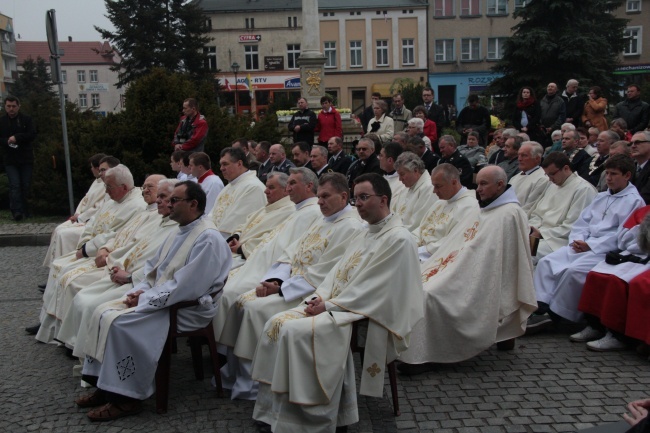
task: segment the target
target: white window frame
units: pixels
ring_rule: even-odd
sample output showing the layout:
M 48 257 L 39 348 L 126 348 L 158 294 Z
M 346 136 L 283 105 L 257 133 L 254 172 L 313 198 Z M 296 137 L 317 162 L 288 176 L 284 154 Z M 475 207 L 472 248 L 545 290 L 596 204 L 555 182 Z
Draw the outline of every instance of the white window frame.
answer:
M 61 70 L 61 73 L 60 78 L 62 83 L 65 84 L 67 83 L 67 71 L 65 70 Z
M 80 93 L 78 99 L 80 109 L 81 108 L 87 108 L 87 94 L 83 93 Z
M 326 68 L 336 68 L 337 66 L 336 45 L 336 41 L 324 41 L 324 54 L 326 58 L 326 62 L 324 66 Z
M 259 49 L 258 45 L 244 45 L 245 57 L 245 62 L 246 70 L 259 70 Z
M 435 47 L 434 62 L 451 62 L 455 61 L 455 39 L 438 39 L 434 41 Z
M 381 40 L 376 40 L 376 66 L 381 67 L 385 67 L 389 66 L 389 47 L 388 40 L 383 39 Z
M 434 18 L 447 17 L 451 17 L 455 16 L 454 12 L 455 0 L 451 0 L 451 10 L 447 10 L 447 0 L 434 0 Z
M 508 0 L 487 0 L 487 15 L 507 15 L 508 11 Z
M 100 94 L 98 93 L 92 93 L 91 96 L 91 106 L 94 107 L 98 107 L 101 105 L 100 98 Z
M 641 12 L 642 8 L 642 1 L 640 0 L 626 0 L 626 12 L 629 13 L 636 13 Z
M 461 38 L 461 53 L 460 60 L 466 62 L 472 61 L 476 61 L 480 60 L 480 38 Z
M 217 55 L 215 46 L 208 46 L 204 48 L 204 54 L 206 57 L 206 66 L 208 71 L 218 71 L 217 62 Z
M 97 83 L 98 81 L 98 70 L 89 70 L 89 78 L 91 83 Z
M 529 1 L 530 0 L 514 0 L 514 10 L 517 11 L 526 7 L 526 6 Z
M 350 52 L 350 68 L 357 68 L 363 67 L 363 61 L 362 40 L 354 40 L 349 42 Z
M 627 42 L 623 52 L 624 56 L 639 56 L 642 52 L 642 26 L 632 26 L 625 29 L 624 35 L 627 40 Z M 632 52 L 632 48 L 636 41 L 636 49 Z
M 86 81 L 86 77 L 85 70 L 77 70 L 77 81 L 80 83 L 85 83 Z
M 488 38 L 487 51 L 487 60 L 500 60 L 503 56 L 503 45 L 507 37 L 495 37 L 491 38 Z
M 473 6 L 475 0 L 460 0 L 460 16 L 479 16 L 481 8 L 481 1 L 479 0 L 477 1 L 476 8 L 471 7 Z
M 402 65 L 408 66 L 409 65 L 415 65 L 415 46 L 413 38 L 403 38 L 402 41 Z
M 297 60 L 300 55 L 300 44 L 287 44 L 287 69 L 297 69 L 299 68 Z

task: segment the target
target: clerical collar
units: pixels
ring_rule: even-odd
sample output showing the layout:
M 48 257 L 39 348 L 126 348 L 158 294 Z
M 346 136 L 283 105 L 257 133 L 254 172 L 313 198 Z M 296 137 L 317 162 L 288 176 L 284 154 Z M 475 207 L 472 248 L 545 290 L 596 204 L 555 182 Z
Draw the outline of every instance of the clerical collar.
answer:
M 383 176 L 386 178 L 390 178 L 397 177 L 398 175 L 396 171 L 397 170 L 392 170 L 394 171 L 388 172 Z
M 348 203 L 345 207 L 338 212 L 334 214 L 327 217 L 324 217 L 324 221 L 328 223 L 333 222 L 341 215 L 347 212 L 351 211 L 352 207 Z
M 614 196 L 624 191 L 632 184 L 628 181 L 628 182 L 625 187 L 620 190 L 615 192 L 609 188 L 607 190 L 611 196 Z
M 149 204 L 147 205 L 146 210 L 151 212 L 153 211 L 157 211 L 157 203 L 155 202 L 151 204 Z
M 236 178 L 230 181 L 229 183 L 234 185 L 241 181 L 245 176 L 246 175 L 250 172 L 250 170 L 241 174 Z
M 206 218 L 206 214 L 203 214 L 195 220 L 185 225 L 181 226 L 179 226 L 180 232 L 181 233 L 185 233 L 192 230 L 195 226 L 196 227 L 203 218 Z
M 450 202 L 453 202 L 459 199 L 467 190 L 467 188 L 463 186 L 457 193 L 448 200 L 446 201 Z
M 374 224 L 369 225 L 369 229 L 368 227 L 370 233 L 377 233 L 382 230 L 387 223 L 391 220 L 394 215 L 395 214 L 391 213 L 383 219 L 378 222 Z
M 198 183 L 201 184 L 205 179 L 206 178 L 211 175 L 214 175 L 213 171 L 211 169 L 207 171 L 204 174 L 198 178 Z
M 510 184 L 508 184 L 505 191 L 499 196 L 495 198 L 484 201 L 479 200 L 479 205 L 482 211 L 490 210 L 503 205 L 510 203 L 514 203 L 519 204 L 519 203 L 513 187 L 512 189 Z
M 123 196 L 122 199 L 118 200 L 115 201 L 120 204 L 126 201 L 134 192 L 137 189 L 135 188 L 133 188 Z M 141 191 L 141 188 L 137 188 L 138 189 Z

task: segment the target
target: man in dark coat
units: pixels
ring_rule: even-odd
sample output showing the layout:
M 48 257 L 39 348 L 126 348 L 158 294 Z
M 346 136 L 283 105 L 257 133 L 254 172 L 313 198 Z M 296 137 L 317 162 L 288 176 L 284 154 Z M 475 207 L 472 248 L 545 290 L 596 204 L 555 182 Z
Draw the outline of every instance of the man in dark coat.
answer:
M 339 137 L 331 137 L 328 142 L 328 149 L 330 157 L 328 161 L 328 166 L 334 171 L 346 175 L 349 168 L 353 161 L 353 158 L 349 155 L 347 155 L 343 149 L 343 140 Z
M 314 133 L 317 123 L 317 116 L 313 111 L 308 108 L 308 103 L 306 99 L 301 97 L 297 100 L 298 110 L 293 115 L 288 125 L 288 130 L 293 133 L 293 143 L 302 142 L 306 142 L 310 145 L 313 145 L 314 141 Z
M 459 171 L 460 180 L 462 185 L 468 188 L 473 188 L 473 170 L 468 159 L 461 154 L 457 149 L 457 144 L 453 136 L 447 135 L 443 135 L 439 140 L 439 142 L 441 157 L 438 162 L 438 165 L 445 163 L 449 163 L 456 167 Z
M 376 173 L 382 175 L 384 174 L 380 167 L 380 164 L 377 156 L 375 152 L 375 146 L 374 141 L 368 138 L 362 138 L 357 145 L 356 149 L 359 159 L 353 162 L 348 171 L 346 177 L 347 177 L 350 188 L 353 188 L 355 179 L 362 174 L 371 173 Z
M 31 117 L 20 113 L 20 100 L 13 96 L 6 96 L 5 101 L 5 115 L 0 118 L 0 143 L 9 184 L 10 202 L 10 209 L 14 220 L 18 221 L 30 216 L 29 201 L 30 188 L 32 176 L 34 159 L 33 144 L 36 137 L 36 131 Z
M 566 116 L 565 123 L 571 123 L 577 127 L 581 125 L 581 119 L 585 104 L 587 101 L 587 96 L 579 94 L 578 91 L 579 82 L 575 79 L 571 79 L 567 82 L 565 91 L 563 92 L 561 96 L 565 103 L 566 109 Z
M 466 143 L 469 132 L 474 131 L 479 133 L 479 145 L 485 147 L 487 140 L 487 136 L 490 130 L 491 122 L 490 114 L 487 108 L 480 105 L 478 95 L 474 94 L 470 94 L 467 99 L 468 106 L 462 109 L 457 118 L 456 125 L 456 130 L 461 136 L 461 145 Z

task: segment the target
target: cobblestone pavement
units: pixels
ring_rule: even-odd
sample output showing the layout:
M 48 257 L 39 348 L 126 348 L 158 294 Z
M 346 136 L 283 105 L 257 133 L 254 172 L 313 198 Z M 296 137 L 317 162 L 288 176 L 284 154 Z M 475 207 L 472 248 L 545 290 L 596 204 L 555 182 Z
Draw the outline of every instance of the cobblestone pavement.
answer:
M 0 247 L 13 246 L 18 246 L 49 245 L 49 240 L 53 231 L 59 223 L 33 223 L 25 222 L 23 223 L 14 223 L 0 224 Z M 62 223 L 65 218 L 62 218 Z
M 494 348 L 471 360 L 413 378 L 398 376 L 398 384 L 402 416 L 394 418 L 389 398 L 379 399 L 361 397 L 359 401 L 361 422 L 350 428 L 350 432 L 417 432 L 462 433 L 569 432 L 595 424 L 619 420 L 626 402 L 650 394 L 650 363 L 632 351 L 602 354 L 588 352 L 582 344 L 571 344 L 564 334 L 549 334 L 519 339 L 513 352 L 499 352 Z M 253 402 L 218 399 L 210 388 L 209 379 L 199 382 L 193 377 L 189 351 L 182 341 L 178 346 L 180 352 L 173 357 L 169 413 L 157 416 L 153 399 L 147 400 L 145 412 L 137 416 L 102 424 L 89 423 L 83 410 L 75 408 L 72 400 L 88 391 L 79 387 L 79 379 L 72 377 L 73 361 L 66 357 L 63 350 L 53 345 L 43 345 L 26 335 L 23 328 L 36 322 L 41 304 L 41 297 L 35 286 L 45 281 L 47 274 L 41 264 L 46 247 L 0 247 L 0 319 L 2 324 L 0 362 L 0 432 L 46 431 L 61 432 L 95 432 L 121 433 L 137 431 L 176 432 L 255 432 L 256 428 L 251 418 Z M 206 354 L 205 371 L 209 371 Z

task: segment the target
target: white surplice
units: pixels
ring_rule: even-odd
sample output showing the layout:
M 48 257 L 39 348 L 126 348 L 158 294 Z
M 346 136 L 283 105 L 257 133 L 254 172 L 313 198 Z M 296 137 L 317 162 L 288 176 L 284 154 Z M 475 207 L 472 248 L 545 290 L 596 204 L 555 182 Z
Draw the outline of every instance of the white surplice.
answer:
M 327 312 L 306 318 L 303 306 L 277 314 L 267 322 L 259 341 L 253 364 L 253 378 L 260 382 L 260 395 L 254 408 L 254 419 L 269 423 L 274 431 L 291 432 L 334 432 L 337 426 L 358 422 L 353 368 L 349 346 L 353 321 L 369 318 L 363 369 L 361 373 L 360 394 L 381 397 L 383 392 L 385 366 L 408 347 L 410 330 L 422 317 L 422 287 L 418 275 L 418 263 L 416 246 L 412 236 L 396 215 L 390 215 L 383 220 L 357 233 L 343 257 L 328 274 L 316 293 L 325 303 Z
M 243 255 L 233 253 L 233 268 L 239 267 L 245 263 L 245 258 L 249 257 L 268 234 L 282 224 L 295 210 L 295 204 L 291 201 L 289 195 L 279 200 L 262 208 L 248 216 L 245 222 L 235 229 L 234 234 L 239 235 L 239 240 Z
M 129 231 L 133 233 L 134 243 L 125 242 L 122 247 L 115 248 L 107 257 L 107 265 L 102 268 L 94 268 L 73 279 L 69 283 L 68 292 L 76 292 L 71 304 L 63 314 L 61 323 L 56 338 L 70 348 L 74 348 L 74 354 L 80 358 L 83 354 L 77 346 L 77 339 L 84 339 L 87 334 L 88 323 L 96 307 L 106 302 L 119 299 L 136 284 L 144 280 L 143 268 L 146 261 L 154 256 L 162 243 L 170 234 L 178 229 L 178 224 L 174 221 L 155 212 L 145 216 L 149 217 L 141 225 L 133 226 Z M 134 283 L 120 285 L 111 281 L 110 269 L 115 266 L 131 274 Z M 119 235 L 115 237 L 117 244 Z
M 533 171 L 526 174 L 518 173 L 510 179 L 508 183 L 513 186 L 521 207 L 528 216 L 540 198 L 541 198 L 550 183 L 543 169 L 538 165 Z
M 568 240 L 571 229 L 585 207 L 592 203 L 597 194 L 596 189 L 587 181 L 573 172 L 560 187 L 549 181 L 549 185 L 540 199 L 529 213 L 529 225 L 538 229 L 543 237 L 539 242 L 537 254 L 533 259 L 534 263 L 545 256 L 568 244 Z
M 425 215 L 426 215 L 438 198 L 433 192 L 433 187 L 431 181 L 431 175 L 425 170 L 415 184 L 409 188 L 405 188 L 405 192 L 399 196 L 393 207 L 393 199 L 391 199 L 391 209 L 395 209 L 394 213 L 401 218 L 405 227 L 410 231 L 417 229 Z
M 95 311 L 88 340 L 84 346 L 85 359 L 83 374 L 97 376 L 97 388 L 142 400 L 152 395 L 155 389 L 154 380 L 156 369 L 169 329 L 169 313 L 167 307 L 182 301 L 199 300 L 200 305 L 181 310 L 178 314 L 178 327 L 182 332 L 205 327 L 215 315 L 217 300 L 210 296 L 221 292 L 224 281 L 230 268 L 231 253 L 223 238 L 207 216 L 182 227 L 171 235 L 160 248 L 154 258 L 145 264 L 146 280 L 134 287 L 129 293 L 145 290 L 140 296 L 137 307 L 127 309 L 118 302 L 114 303 L 115 312 L 110 305 L 104 304 Z
M 396 204 L 400 203 L 401 199 L 400 197 L 405 193 L 406 189 L 404 185 L 399 179 L 397 172 L 396 171 L 393 173 L 384 175 L 384 177 L 388 182 L 391 189 L 391 212 L 395 213 Z
M 252 213 L 264 207 L 267 202 L 264 192 L 265 188 L 264 184 L 258 179 L 254 171 L 249 170 L 230 182 L 226 186 L 219 194 L 210 214 L 213 222 L 222 235 L 226 238 L 233 234 L 236 228 Z M 206 211 L 210 208 L 206 207 Z
M 110 199 L 105 192 L 105 185 L 101 178 L 97 178 L 91 185 L 88 191 L 77 207 L 74 213 L 78 215 L 78 222 L 74 223 L 68 220 L 56 227 L 52 234 L 49 247 L 44 260 L 43 267 L 49 267 L 53 260 L 74 250 L 85 225 L 106 201 Z
M 435 254 L 439 247 L 446 242 L 446 238 L 461 219 L 468 217 L 473 217 L 478 216 L 479 210 L 479 206 L 476 196 L 475 191 L 462 187 L 461 190 L 448 200 L 439 200 L 434 203 L 432 207 L 422 220 L 419 227 L 412 232 L 415 237 L 418 244 L 418 253 L 421 261 L 425 261 L 433 254 Z
M 632 212 L 645 205 L 635 186 L 629 182 L 627 187 L 615 194 L 611 194 L 609 190 L 598 194 L 592 203 L 585 208 L 574 225 L 569 236 L 569 244 L 577 240 L 586 242 L 591 249 L 589 251 L 577 253 L 567 245 L 539 260 L 534 275 L 535 288 L 538 301 L 549 304 L 551 311 L 568 320 L 576 322 L 582 320 L 583 314 L 577 309 L 584 282 L 589 271 L 605 258 L 606 253 L 617 248 L 618 239 L 626 229 L 622 226 Z
M 399 357 L 402 361 L 412 364 L 419 364 L 428 362 L 447 363 L 459 362 L 474 357 L 495 343 L 517 337 L 524 333 L 527 318 L 537 308 L 533 286 L 527 219 L 517 200 L 514 189 L 510 186 L 502 195 L 481 210 L 480 214 L 463 216 L 439 249 L 421 267 L 421 275 L 424 286 L 425 318 L 413 329 L 410 348 Z
M 215 174 L 210 174 L 201 180 L 199 183 L 206 194 L 206 209 L 212 209 L 219 195 L 224 188 L 223 182 L 219 176 Z
M 223 382 L 225 387 L 232 390 L 231 398 L 255 399 L 257 387 L 250 377 L 250 366 L 259 338 L 267 321 L 271 316 L 299 305 L 303 299 L 314 292 L 323 281 L 328 273 L 336 264 L 349 246 L 349 240 L 363 227 L 357 213 L 348 205 L 342 210 L 313 224 L 264 275 L 260 281 L 275 279 L 282 281 L 281 289 L 284 296 L 277 294 L 258 298 L 253 287 L 238 298 L 221 335 L 220 343 L 233 348 L 231 352 L 236 356 L 229 356 L 228 364 L 222 369 Z
M 286 251 L 289 247 L 305 233 L 313 223 L 322 218 L 317 198 L 313 197 L 302 201 L 296 205 L 296 211 L 291 214 L 274 230 L 266 236 L 243 266 L 233 269 L 229 274 L 218 308 L 218 313 L 213 322 L 215 331 L 215 338 L 219 342 L 226 322 L 230 320 L 228 315 L 235 314 L 231 309 L 239 296 L 257 285 L 264 274 Z
M 94 259 L 98 250 L 109 243 L 116 236 L 118 231 L 138 214 L 145 211 L 147 205 L 142 196 L 140 188 L 134 188 L 119 202 L 108 199 L 91 220 L 84 226 L 84 230 L 78 241 L 77 249 L 85 245 L 87 256 L 77 260 L 75 250 L 61 257 L 52 262 L 43 298 L 43 305 L 40 315 L 41 326 L 36 337 L 39 341 L 50 342 L 55 335 L 59 323 L 56 319 L 56 308 L 60 299 L 59 292 L 59 278 L 72 269 L 94 263 Z

